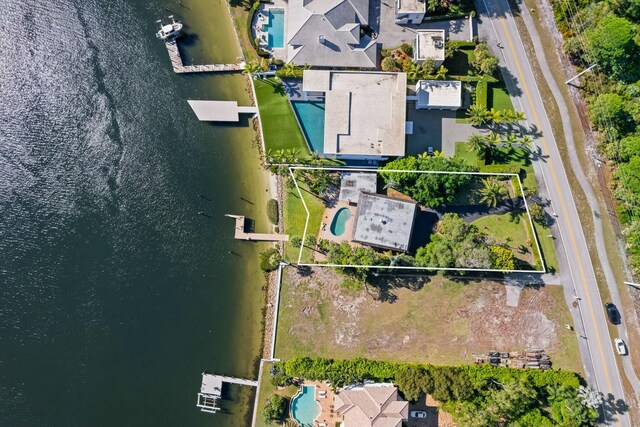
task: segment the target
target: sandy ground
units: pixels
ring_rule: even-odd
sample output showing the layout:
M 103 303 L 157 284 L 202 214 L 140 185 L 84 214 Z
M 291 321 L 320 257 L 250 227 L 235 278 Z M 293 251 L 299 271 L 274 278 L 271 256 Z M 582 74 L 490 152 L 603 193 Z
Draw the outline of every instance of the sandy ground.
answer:
M 575 335 L 564 329 L 564 323 L 570 323 L 568 311 L 565 307 L 560 288 L 523 289 L 516 308 L 507 304 L 507 292 L 503 284 L 488 281 L 456 282 L 437 276 L 425 276 L 401 279 L 395 278 L 381 278 L 376 285 L 361 291 L 350 291 L 341 288 L 342 277 L 329 268 L 315 268 L 311 274 L 301 274 L 291 267 L 285 271 L 276 344 L 276 357 L 283 358 L 297 356 L 354 357 L 358 356 L 390 360 L 444 364 L 473 363 L 472 353 L 483 353 L 491 350 L 504 351 L 522 351 L 529 346 L 545 349 L 556 366 L 581 371 Z

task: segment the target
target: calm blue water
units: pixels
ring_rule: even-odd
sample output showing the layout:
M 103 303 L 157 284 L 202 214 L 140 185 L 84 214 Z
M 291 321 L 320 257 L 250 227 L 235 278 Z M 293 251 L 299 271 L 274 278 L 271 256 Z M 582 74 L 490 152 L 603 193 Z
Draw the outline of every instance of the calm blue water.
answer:
M 267 25 L 268 33 L 268 48 L 284 48 L 284 10 L 269 10 L 269 24 Z
M 333 235 L 338 236 L 342 235 L 344 232 L 346 223 L 351 216 L 351 213 L 348 208 L 340 208 L 336 213 L 333 219 L 331 224 L 330 229 Z
M 324 149 L 324 132 L 325 110 L 325 102 L 292 101 L 292 105 L 299 121 L 306 139 L 311 147 L 312 151 L 319 153 L 323 153 Z
M 303 427 L 312 427 L 314 420 L 318 415 L 320 411 L 319 406 L 315 400 L 315 386 L 303 386 L 303 391 L 292 400 L 292 417 Z

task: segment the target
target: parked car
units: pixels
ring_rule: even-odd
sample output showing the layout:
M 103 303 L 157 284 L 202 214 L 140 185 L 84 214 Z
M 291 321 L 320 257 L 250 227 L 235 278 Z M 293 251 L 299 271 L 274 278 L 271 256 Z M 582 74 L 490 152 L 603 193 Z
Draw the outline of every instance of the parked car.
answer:
M 609 320 L 612 324 L 617 325 L 621 323 L 620 320 L 620 314 L 617 308 L 614 304 L 609 302 L 605 304 L 605 307 L 607 315 Z
M 622 339 L 618 338 L 617 337 L 614 341 L 617 352 L 621 355 L 627 355 L 628 351 L 627 347 L 625 343 Z
M 410 416 L 414 418 L 419 418 L 421 419 L 426 418 L 427 415 L 425 411 L 411 411 Z
M 433 156 L 434 154 L 434 148 L 431 146 L 430 145 L 427 149 L 427 152 L 429 156 Z

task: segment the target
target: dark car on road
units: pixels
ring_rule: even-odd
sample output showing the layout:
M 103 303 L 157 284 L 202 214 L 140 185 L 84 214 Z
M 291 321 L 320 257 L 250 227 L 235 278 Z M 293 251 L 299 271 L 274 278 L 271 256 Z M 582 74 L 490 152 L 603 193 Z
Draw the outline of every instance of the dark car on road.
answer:
M 606 312 L 609 320 L 612 324 L 616 325 L 620 324 L 620 314 L 616 306 L 612 303 L 606 303 L 605 306 Z

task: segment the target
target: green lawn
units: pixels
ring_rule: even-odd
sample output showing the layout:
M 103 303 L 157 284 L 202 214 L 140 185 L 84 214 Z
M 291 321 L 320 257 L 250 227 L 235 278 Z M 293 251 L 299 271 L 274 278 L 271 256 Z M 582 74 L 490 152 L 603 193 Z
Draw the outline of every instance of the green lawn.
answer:
M 290 149 L 296 149 L 300 151 L 300 158 L 309 158 L 310 154 L 302 132 L 298 125 L 295 116 L 280 80 L 271 79 L 259 79 L 254 81 L 256 94 L 265 141 L 265 149 L 274 151 L 281 149 L 285 150 Z
M 463 142 L 455 142 L 455 156 L 461 159 L 466 163 L 472 166 L 478 167 L 480 164 L 480 160 L 476 153 L 469 150 L 466 145 L 466 142 L 462 141 Z
M 472 222 L 478 229 L 495 239 L 495 244 L 507 244 L 518 258 L 531 263 L 531 258 L 529 253 L 523 254 L 519 253 L 519 248 L 529 248 L 527 241 L 530 237 L 532 243 L 534 242 L 533 236 L 529 236 L 528 227 L 529 229 L 528 219 L 526 215 L 521 215 L 513 219 L 510 213 L 498 215 L 488 215 Z M 534 260 L 539 258 L 535 245 L 532 245 L 530 250 L 534 256 Z
M 513 110 L 514 108 L 504 82 L 500 81 L 502 82 L 494 84 L 489 84 L 488 99 L 488 108 L 494 108 L 497 110 Z
M 302 237 L 305 228 L 306 218 L 306 213 L 304 206 L 296 189 L 292 189 L 287 191 L 285 195 L 284 220 L 285 233 L 291 237 L 295 236 Z M 321 200 L 305 191 L 307 188 L 299 182 L 302 196 L 310 214 L 309 223 L 308 234 L 312 234 L 317 235 L 320 228 L 322 217 L 325 207 Z M 285 260 L 291 262 L 298 262 L 299 246 L 295 246 L 288 242 L 285 245 Z M 311 250 L 305 247 L 303 251 L 302 262 L 312 262 Z
M 452 56 L 448 58 L 446 58 L 443 64 L 448 71 L 449 75 L 465 76 L 468 75 L 476 75 L 475 69 L 470 64 L 475 60 L 474 49 L 472 48 L 461 48 L 456 50 Z
M 543 226 L 534 222 L 534 225 L 544 259 L 547 271 L 552 272 L 557 272 L 559 269 L 559 265 L 556 251 L 554 243 L 552 238 L 548 237 L 551 233 L 549 229 L 545 226 Z
M 262 413 L 267 398 L 274 394 L 278 394 L 289 399 L 294 396 L 298 389 L 296 386 L 290 386 L 285 388 L 279 389 L 272 385 L 270 371 L 273 364 L 266 362 L 262 368 L 262 377 L 259 386 L 259 393 L 257 405 L 258 412 L 256 419 L 256 427 L 277 427 L 282 425 L 278 423 L 273 424 L 265 422 Z

